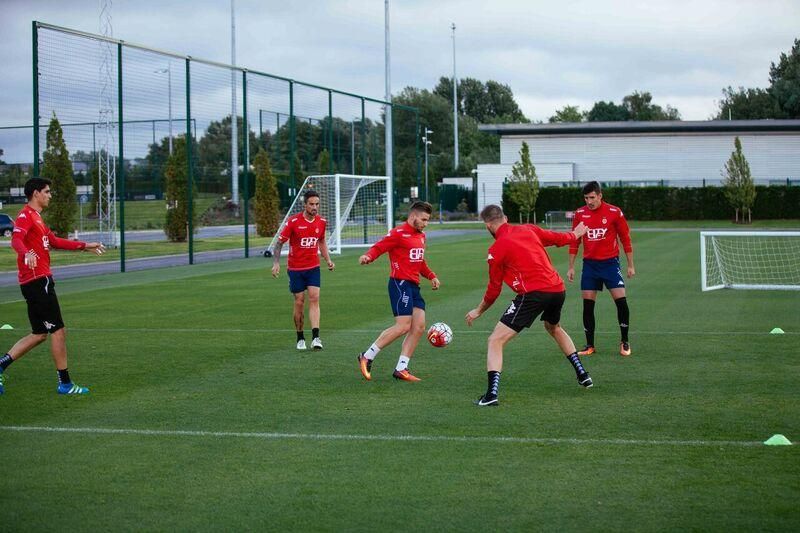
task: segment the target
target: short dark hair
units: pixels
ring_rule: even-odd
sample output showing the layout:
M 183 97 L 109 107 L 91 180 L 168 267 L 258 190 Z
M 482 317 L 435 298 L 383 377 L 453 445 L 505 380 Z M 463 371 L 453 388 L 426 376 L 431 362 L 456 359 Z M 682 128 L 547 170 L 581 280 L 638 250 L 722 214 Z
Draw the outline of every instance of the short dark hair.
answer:
M 502 220 L 505 215 L 501 207 L 494 204 L 487 205 L 481 212 L 480 215 L 481 220 L 485 223 L 489 223 L 498 221 Z
M 415 201 L 410 207 L 409 213 L 410 212 L 416 211 L 420 212 L 424 212 L 428 214 L 432 214 L 432 206 L 430 203 L 423 201 Z
M 582 189 L 583 195 L 587 195 L 591 193 L 601 194 L 601 188 L 600 184 L 596 181 L 591 181 L 586 184 Z
M 24 193 L 28 201 L 32 198 L 34 191 L 42 191 L 46 187 L 52 184 L 52 181 L 49 179 L 41 177 L 32 177 L 25 183 L 24 188 Z
M 315 197 L 320 198 L 319 194 L 315 191 L 313 190 L 309 190 L 304 193 L 304 204 L 308 202 L 310 198 Z

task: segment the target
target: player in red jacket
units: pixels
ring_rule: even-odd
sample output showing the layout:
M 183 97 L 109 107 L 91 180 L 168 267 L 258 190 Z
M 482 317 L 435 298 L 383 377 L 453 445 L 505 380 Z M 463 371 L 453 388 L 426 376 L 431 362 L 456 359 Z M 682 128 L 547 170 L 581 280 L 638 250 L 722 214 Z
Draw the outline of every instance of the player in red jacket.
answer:
M 428 266 L 424 258 L 425 248 L 425 235 L 423 231 L 427 225 L 433 209 L 429 203 L 418 201 L 412 204 L 406 223 L 394 229 L 359 258 L 359 263 L 363 265 L 371 263 L 384 253 L 388 253 L 391 271 L 388 286 L 390 303 L 396 324 L 384 330 L 369 348 L 358 356 L 360 370 L 365 379 L 371 380 L 371 365 L 378 352 L 400 337 L 405 335 L 401 348 L 401 354 L 392 376 L 398 380 L 414 382 L 421 380 L 408 371 L 408 364 L 425 329 L 425 302 L 420 293 L 419 281 L 420 275 L 430 280 L 433 291 L 440 287 L 440 282 L 436 275 Z
M 18 275 L 21 291 L 26 301 L 32 332 L 18 341 L 0 360 L 0 395 L 4 392 L 4 371 L 15 361 L 46 340 L 49 334 L 51 338 L 51 352 L 57 370 L 59 384 L 57 390 L 58 394 L 88 394 L 88 389 L 72 383 L 67 366 L 66 333 L 50 268 L 50 248 L 73 250 L 90 250 L 99 255 L 104 252 L 104 244 L 97 242 L 88 243 L 59 238 L 46 226 L 40 215 L 43 209 L 47 208 L 51 200 L 50 179 L 35 177 L 25 182 L 24 191 L 28 202 L 16 219 L 11 244 L 17 255 Z
M 289 218 L 278 237 L 273 253 L 272 277 L 276 278 L 280 272 L 281 249 L 284 243 L 289 242 L 290 248 L 287 261 L 287 266 L 289 281 L 289 289 L 294 298 L 293 317 L 296 329 L 297 340 L 296 349 L 307 350 L 304 334 L 304 305 L 306 291 L 309 299 L 309 314 L 312 330 L 311 348 L 315 350 L 323 350 L 323 345 L 320 336 L 320 292 L 321 282 L 319 252 L 325 260 L 329 271 L 334 271 L 335 265 L 331 259 L 326 239 L 327 220 L 319 216 L 320 198 L 316 191 L 310 190 L 304 193 L 304 208 L 303 212 Z
M 626 291 L 619 260 L 619 243 L 621 243 L 627 259 L 627 277 L 632 278 L 635 274 L 632 247 L 629 228 L 621 209 L 603 201 L 599 182 L 591 181 L 582 188 L 586 206 L 576 210 L 573 222 L 573 227 L 582 222 L 589 228 L 581 240 L 584 246 L 581 285 L 583 304 L 583 321 L 586 338 L 586 345 L 579 355 L 592 355 L 595 351 L 594 341 L 595 327 L 594 309 L 597 292 L 606 286 L 616 306 L 621 337 L 619 354 L 623 356 L 632 355 L 628 337 L 630 313 L 626 297 Z M 570 245 L 569 254 L 569 264 L 567 276 L 571 283 L 574 279 L 574 265 L 580 241 Z
M 563 246 L 574 242 L 583 235 L 586 229 L 581 223 L 571 232 L 561 233 L 544 230 L 534 225 L 510 225 L 501 208 L 496 205 L 488 205 L 481 213 L 481 218 L 496 241 L 488 251 L 489 283 L 480 305 L 466 314 L 465 319 L 469 326 L 493 304 L 501 292 L 503 281 L 518 295 L 505 311 L 488 339 L 487 367 L 488 384 L 486 393 L 474 403 L 479 406 L 498 406 L 498 390 L 503 361 L 503 347 L 525 328 L 529 328 L 540 314 L 546 330 L 551 335 L 573 367 L 580 385 L 587 388 L 593 385 L 592 379 L 582 365 L 572 340 L 559 324 L 566 292 L 563 281 L 552 265 L 545 246 Z

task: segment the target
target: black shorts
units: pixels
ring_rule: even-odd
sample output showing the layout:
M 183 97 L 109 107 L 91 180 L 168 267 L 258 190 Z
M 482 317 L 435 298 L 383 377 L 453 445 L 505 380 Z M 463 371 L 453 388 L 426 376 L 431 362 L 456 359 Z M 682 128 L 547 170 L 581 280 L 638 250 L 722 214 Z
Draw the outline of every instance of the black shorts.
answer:
M 560 323 L 561 312 L 565 299 L 566 292 L 543 292 L 535 291 L 530 293 L 518 294 L 501 317 L 500 322 L 519 333 L 523 328 L 529 328 L 541 313 L 541 320 L 553 324 Z
M 55 284 L 52 277 L 42 277 L 20 286 L 23 295 L 27 303 L 28 315 L 33 334 L 53 333 L 64 327 L 59 304 L 54 288 Z

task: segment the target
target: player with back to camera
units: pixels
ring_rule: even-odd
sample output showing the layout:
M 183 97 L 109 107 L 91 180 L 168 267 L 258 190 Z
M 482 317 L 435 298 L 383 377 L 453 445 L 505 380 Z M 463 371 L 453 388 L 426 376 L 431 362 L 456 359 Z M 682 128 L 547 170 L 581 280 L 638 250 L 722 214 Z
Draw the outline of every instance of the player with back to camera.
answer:
M 358 356 L 360 370 L 365 380 L 371 380 L 371 366 L 377 354 L 384 348 L 405 334 L 401 348 L 400 357 L 393 373 L 395 379 L 412 382 L 421 380 L 409 372 L 408 367 L 409 362 L 425 329 L 425 302 L 420 293 L 419 281 L 420 275 L 430 280 L 432 289 L 437 290 L 440 286 L 440 282 L 436 275 L 428 266 L 424 258 L 426 239 L 423 231 L 428 224 L 433 208 L 428 202 L 416 201 L 411 206 L 406 223 L 393 229 L 359 258 L 359 264 L 365 265 L 375 261 L 381 254 L 388 253 L 391 271 L 388 286 L 390 304 L 395 318 L 395 324 L 384 330 L 369 348 Z
M 563 246 L 577 241 L 587 229 L 583 224 L 579 224 L 570 232 L 556 232 L 545 230 L 531 224 L 511 225 L 499 205 L 487 205 L 480 215 L 488 231 L 496 240 L 488 250 L 489 282 L 481 303 L 466 314 L 465 319 L 469 326 L 491 306 L 500 294 L 504 282 L 517 294 L 496 325 L 488 340 L 487 361 L 488 386 L 485 394 L 474 402 L 479 406 L 497 406 L 500 376 L 502 371 L 504 346 L 524 329 L 530 327 L 540 314 L 546 330 L 553 338 L 575 370 L 577 380 L 580 385 L 587 388 L 593 385 L 592 379 L 583 366 L 572 340 L 559 323 L 566 293 L 563 281 L 553 266 L 545 249 L 546 246 Z
M 583 300 L 583 321 L 586 338 L 586 346 L 578 353 L 583 356 L 589 356 L 595 353 L 595 321 L 594 310 L 597 291 L 602 290 L 604 283 L 617 308 L 617 315 L 621 336 L 619 353 L 622 357 L 632 355 L 629 340 L 629 309 L 626 297 L 626 290 L 619 259 L 619 241 L 622 245 L 627 261 L 627 278 L 633 278 L 635 272 L 629 226 L 620 208 L 604 202 L 599 182 L 591 181 L 582 188 L 586 206 L 576 210 L 573 221 L 573 228 L 579 223 L 584 223 L 588 228 L 586 234 L 577 242 L 570 245 L 567 277 L 571 283 L 574 279 L 574 266 L 579 244 L 583 242 L 583 264 L 581 280 L 581 292 Z
M 293 316 L 297 338 L 296 350 L 307 350 L 304 334 L 304 321 L 305 293 L 308 292 L 310 322 L 312 327 L 312 338 L 311 347 L 316 350 L 323 350 L 323 345 L 320 336 L 320 291 L 321 283 L 319 251 L 326 262 L 329 271 L 334 271 L 335 265 L 331 259 L 326 240 L 327 220 L 319 215 L 320 197 L 316 191 L 309 190 L 304 193 L 304 211 L 289 218 L 282 230 L 274 247 L 272 273 L 273 278 L 277 278 L 280 272 L 280 261 L 282 245 L 288 241 L 290 246 L 287 263 L 287 268 L 289 279 L 289 289 L 294 298 Z
M 28 201 L 15 221 L 11 244 L 17 255 L 18 277 L 21 291 L 26 301 L 31 333 L 19 340 L 0 360 L 0 394 L 4 393 L 4 371 L 15 361 L 46 340 L 50 334 L 52 356 L 58 375 L 58 395 L 80 395 L 89 393 L 89 389 L 72 383 L 67 365 L 66 332 L 55 290 L 55 285 L 50 267 L 50 248 L 70 250 L 89 250 L 100 256 L 105 250 L 102 243 L 74 241 L 57 237 L 44 223 L 41 213 L 51 202 L 51 180 L 35 176 L 25 183 L 24 192 Z

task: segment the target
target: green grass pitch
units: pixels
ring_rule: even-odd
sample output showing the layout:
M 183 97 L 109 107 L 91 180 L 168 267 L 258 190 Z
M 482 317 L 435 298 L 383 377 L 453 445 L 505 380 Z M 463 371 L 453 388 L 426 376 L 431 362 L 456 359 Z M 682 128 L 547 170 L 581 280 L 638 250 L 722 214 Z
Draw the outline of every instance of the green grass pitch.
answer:
M 619 357 L 615 308 L 605 292 L 597 299 L 598 354 L 584 360 L 596 383 L 589 391 L 577 386 L 571 367 L 538 323 L 507 347 L 499 409 L 477 409 L 471 402 L 485 390 L 485 340 L 511 295 L 508 289 L 472 330 L 464 325 L 463 315 L 480 301 L 485 286 L 488 233 L 430 240 L 426 257 L 444 285 L 435 293 L 424 283 L 428 323 L 443 321 L 454 327 L 454 343 L 442 350 L 422 343 L 410 367 L 424 380 L 413 385 L 390 379 L 400 343 L 378 354 L 370 384 L 360 379 L 355 358 L 392 321 L 386 295 L 387 259 L 358 267 L 356 250 L 337 258 L 337 272 L 323 272 L 322 317 L 324 352 L 296 352 L 286 276 L 274 281 L 263 258 L 56 282 L 69 334 L 70 369 L 75 381 L 92 388 L 90 397 L 57 397 L 49 351 L 41 346 L 10 367 L 0 404 L 1 530 L 268 530 L 429 531 L 638 530 L 788 531 L 800 529 L 800 449 L 796 446 L 764 446 L 759 444 L 777 432 L 800 441 L 798 292 L 699 291 L 699 239 L 696 232 L 634 232 L 637 277 L 628 283 L 633 357 Z M 17 329 L 0 332 L 0 349 L 7 349 L 29 327 L 18 287 L 0 288 L 0 321 Z M 582 345 L 581 305 L 578 287 L 570 283 L 561 325 Z M 550 249 L 562 276 L 566 270 L 567 250 Z M 787 334 L 769 335 L 772 327 L 781 327 Z

